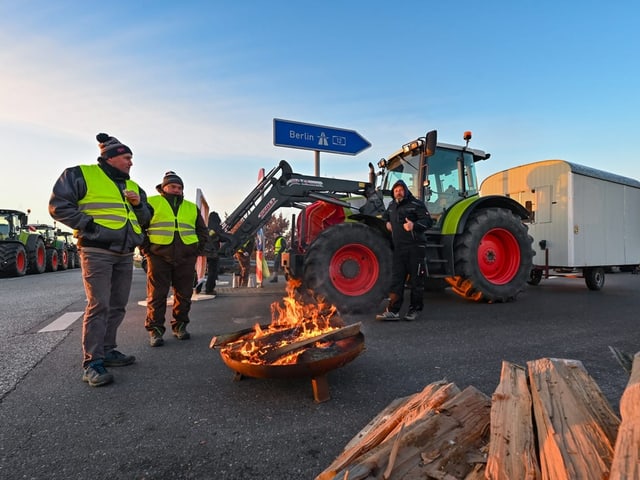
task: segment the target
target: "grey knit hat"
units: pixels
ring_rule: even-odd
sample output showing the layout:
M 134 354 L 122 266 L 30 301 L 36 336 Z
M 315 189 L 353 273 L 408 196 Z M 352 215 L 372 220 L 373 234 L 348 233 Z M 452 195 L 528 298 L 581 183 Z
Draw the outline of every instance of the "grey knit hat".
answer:
M 100 153 L 100 157 L 104 159 L 108 159 L 124 154 L 132 154 L 131 149 L 127 146 L 123 144 L 116 138 L 109 135 L 105 133 L 100 133 L 96 135 L 96 138 L 99 143 Z

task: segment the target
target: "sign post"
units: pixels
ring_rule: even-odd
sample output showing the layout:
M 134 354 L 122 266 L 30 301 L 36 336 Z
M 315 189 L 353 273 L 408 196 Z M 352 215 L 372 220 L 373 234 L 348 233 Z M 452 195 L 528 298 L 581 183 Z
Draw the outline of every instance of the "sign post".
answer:
M 354 130 L 342 129 L 333 127 L 297 122 L 274 118 L 274 145 L 293 148 L 306 149 L 315 151 L 316 169 L 315 175 L 319 177 L 319 151 L 340 154 L 355 155 L 370 147 L 370 143 Z

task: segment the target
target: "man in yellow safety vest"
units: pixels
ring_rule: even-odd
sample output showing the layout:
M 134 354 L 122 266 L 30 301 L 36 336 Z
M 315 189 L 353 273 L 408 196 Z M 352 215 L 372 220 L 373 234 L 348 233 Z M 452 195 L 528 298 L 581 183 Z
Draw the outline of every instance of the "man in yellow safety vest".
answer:
M 141 225 L 149 221 L 151 214 L 145 193 L 129 176 L 133 155 L 130 148 L 108 134 L 100 133 L 96 137 L 99 143 L 100 153 L 98 164 L 77 166 L 66 168 L 54 185 L 49 204 L 49 214 L 56 220 L 75 230 L 80 254 L 83 281 L 87 300 L 83 322 L 82 336 L 83 358 L 83 380 L 91 386 L 101 386 L 113 382 L 113 375 L 105 368 L 130 365 L 135 362 L 135 357 L 118 352 L 116 340 L 117 331 L 124 318 L 132 280 L 134 249 L 144 240 Z
M 202 253 L 208 237 L 208 230 L 200 211 L 196 204 L 185 199 L 183 195 L 184 185 L 182 179 L 172 170 L 165 174 L 161 184 L 156 186 L 159 195 L 149 197 L 148 201 L 153 211 L 152 217 L 146 228 L 147 236 L 141 248 L 147 260 L 147 311 L 145 326 L 150 336 L 150 345 L 155 348 L 164 344 L 163 335 L 165 331 L 165 316 L 169 289 L 173 288 L 173 299 L 171 328 L 174 336 L 181 341 L 191 338 L 186 328 L 189 321 L 196 260 Z

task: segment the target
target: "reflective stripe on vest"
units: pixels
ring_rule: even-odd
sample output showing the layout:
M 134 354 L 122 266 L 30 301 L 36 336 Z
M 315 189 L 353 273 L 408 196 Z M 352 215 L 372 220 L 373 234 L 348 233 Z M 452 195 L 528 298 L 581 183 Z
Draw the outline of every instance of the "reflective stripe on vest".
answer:
M 172 241 L 177 230 L 184 244 L 188 245 L 197 243 L 198 239 L 195 228 L 195 224 L 197 219 L 197 206 L 193 203 L 184 199 L 178 209 L 178 214 L 175 215 L 171 206 L 167 200 L 161 195 L 148 197 L 148 202 L 154 208 L 154 213 L 147 231 L 151 243 L 162 245 L 169 245 Z
M 84 198 L 78 201 L 79 210 L 92 217 L 95 223 L 113 230 L 118 230 L 124 228 L 128 220 L 131 224 L 134 232 L 138 234 L 142 231 L 136 216 L 128 202 L 124 200 L 123 195 L 118 186 L 98 165 L 81 165 L 80 167 L 87 186 L 87 192 Z M 126 188 L 139 194 L 139 186 L 131 180 L 126 180 Z

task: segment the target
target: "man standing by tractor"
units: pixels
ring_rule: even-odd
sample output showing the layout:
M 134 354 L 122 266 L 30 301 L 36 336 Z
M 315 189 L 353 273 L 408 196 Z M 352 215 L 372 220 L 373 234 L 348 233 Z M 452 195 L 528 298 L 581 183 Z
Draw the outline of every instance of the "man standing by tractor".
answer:
M 174 294 L 171 327 L 174 336 L 181 341 L 191 338 L 186 328 L 189 321 L 194 274 L 197 257 L 201 254 L 208 237 L 208 231 L 197 205 L 183 197 L 184 184 L 181 178 L 172 170 L 165 174 L 161 184 L 155 186 L 160 195 L 149 197 L 148 201 L 153 209 L 153 215 L 147 226 L 147 237 L 141 248 L 147 260 L 147 311 L 145 326 L 150 336 L 150 345 L 155 348 L 164 344 L 163 336 L 168 293 L 171 287 Z
M 221 224 L 221 220 L 218 213 L 214 211 L 209 214 L 208 221 L 208 239 L 204 251 L 207 258 L 207 277 L 205 285 L 205 294 L 210 295 L 218 295 L 215 289 L 218 277 L 219 263 L 220 238 L 219 233 L 222 229 Z
M 281 267 L 282 255 L 286 248 L 286 240 L 282 234 L 278 233 L 276 239 L 274 243 L 274 270 L 270 282 L 274 283 L 278 282 L 278 277 Z
M 408 276 L 410 289 L 410 303 L 408 311 L 403 318 L 408 321 L 416 320 L 419 311 L 423 310 L 424 279 L 426 271 L 425 262 L 426 238 L 425 232 L 432 224 L 432 220 L 424 202 L 414 197 L 408 189 L 404 181 L 398 180 L 392 187 L 393 199 L 383 214 L 382 219 L 386 221 L 386 227 L 392 234 L 393 247 L 391 287 L 387 309 L 382 313 L 376 316 L 376 320 L 389 321 L 396 321 L 400 319 L 400 311 L 402 306 L 405 286 Z
M 56 220 L 75 230 L 78 239 L 83 281 L 87 299 L 82 332 L 83 362 L 83 381 L 94 387 L 105 385 L 113 382 L 113 376 L 105 367 L 127 366 L 135 362 L 135 357 L 118 352 L 116 339 L 117 331 L 124 318 L 132 280 L 134 248 L 144 240 L 141 225 L 149 221 L 151 214 L 145 192 L 128 176 L 132 163 L 132 150 L 104 132 L 95 136 L 99 143 L 100 153 L 97 165 L 83 165 L 67 168 L 55 183 L 49 203 L 49 214 Z

